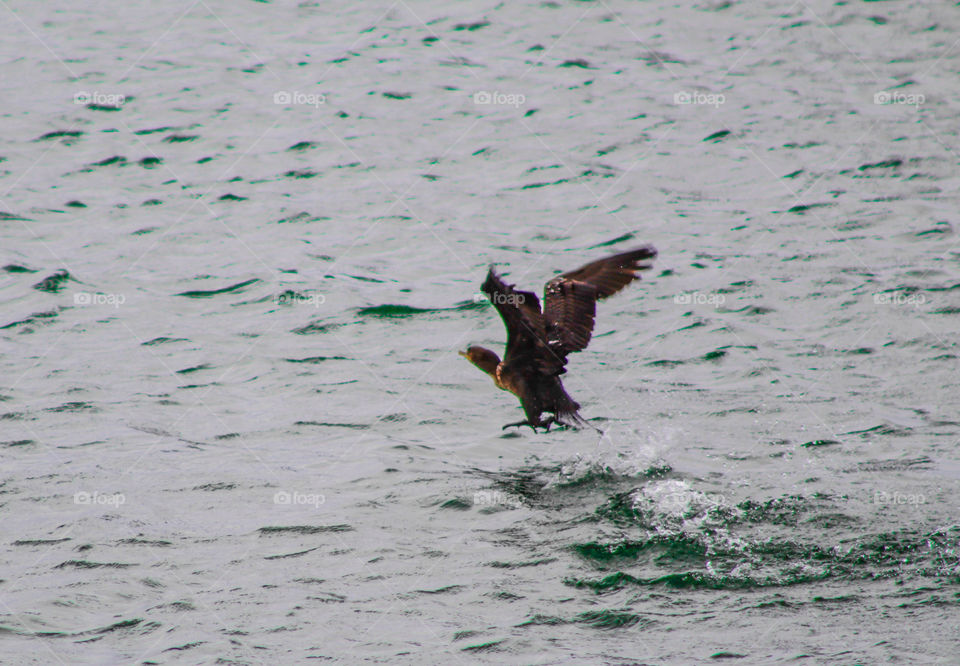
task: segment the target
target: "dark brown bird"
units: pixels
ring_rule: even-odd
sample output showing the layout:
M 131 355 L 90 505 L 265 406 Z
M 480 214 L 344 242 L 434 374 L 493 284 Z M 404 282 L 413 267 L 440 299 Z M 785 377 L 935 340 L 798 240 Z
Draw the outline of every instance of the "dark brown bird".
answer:
M 517 290 L 503 281 L 491 265 L 488 275 L 481 288 L 499 313 L 507 329 L 506 353 L 502 361 L 494 351 L 474 345 L 460 354 L 493 378 L 496 387 L 513 393 L 518 397 L 527 418 L 523 421 L 507 424 L 503 428 L 528 425 L 536 432 L 537 426 L 548 430 L 553 423 L 575 427 L 587 424 L 578 413 L 579 405 L 566 392 L 559 377 L 565 372 L 567 355 L 587 348 L 593 329 L 597 301 L 611 296 L 639 277 L 638 272 L 650 268 L 652 262 L 642 263 L 657 256 L 654 247 L 646 246 L 595 261 L 550 280 L 545 286 L 543 311 L 535 293 Z M 553 414 L 547 419 L 540 418 L 545 411 Z

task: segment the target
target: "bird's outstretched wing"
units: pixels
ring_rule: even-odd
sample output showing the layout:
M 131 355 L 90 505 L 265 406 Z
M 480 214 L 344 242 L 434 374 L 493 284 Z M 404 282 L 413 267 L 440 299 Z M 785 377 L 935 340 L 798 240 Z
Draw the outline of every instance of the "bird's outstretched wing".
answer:
M 559 276 L 548 282 L 545 288 L 543 319 L 545 323 L 548 345 L 554 356 L 566 358 L 566 354 L 582 350 L 588 345 L 593 331 L 596 306 L 596 301 L 611 296 L 639 277 L 638 272 L 652 267 L 649 261 L 658 255 L 653 246 L 645 246 L 640 248 L 601 259 Z
M 541 311 L 541 306 L 537 295 L 531 292 L 516 290 L 513 285 L 505 283 L 491 265 L 486 279 L 481 288 L 497 310 L 504 322 L 507 332 L 506 350 L 503 358 L 505 365 L 532 366 L 549 375 L 556 375 L 563 370 L 563 358 L 557 358 L 548 347 L 546 335 L 547 323 Z

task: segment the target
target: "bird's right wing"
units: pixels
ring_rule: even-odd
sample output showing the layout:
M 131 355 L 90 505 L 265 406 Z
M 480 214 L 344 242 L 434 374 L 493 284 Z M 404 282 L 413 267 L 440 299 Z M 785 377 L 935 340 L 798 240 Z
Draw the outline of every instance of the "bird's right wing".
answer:
M 639 277 L 638 272 L 651 268 L 651 260 L 658 254 L 652 246 L 645 246 L 640 248 L 601 259 L 559 276 L 547 283 L 545 290 L 544 315 L 546 322 L 548 343 L 557 355 L 580 351 L 588 345 L 593 331 L 596 307 L 596 301 L 611 296 Z

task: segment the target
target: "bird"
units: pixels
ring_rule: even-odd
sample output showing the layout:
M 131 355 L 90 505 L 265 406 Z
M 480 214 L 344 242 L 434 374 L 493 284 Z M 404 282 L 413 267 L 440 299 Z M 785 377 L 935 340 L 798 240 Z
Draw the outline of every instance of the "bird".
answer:
M 559 376 L 565 373 L 568 354 L 586 349 L 594 327 L 597 301 L 608 298 L 639 278 L 639 272 L 650 269 L 658 250 L 648 245 L 597 260 L 551 279 L 545 284 L 543 309 L 536 293 L 517 290 L 514 285 L 506 283 L 491 264 L 481 289 L 500 315 L 507 330 L 507 341 L 503 360 L 493 351 L 480 346 L 472 346 L 458 353 L 492 378 L 496 386 L 517 396 L 526 416 L 526 420 L 505 424 L 503 428 L 530 426 L 535 434 L 540 426 L 547 432 L 553 424 L 575 428 L 590 425 L 579 414 L 580 405 L 567 394 Z M 552 416 L 543 418 L 545 412 Z

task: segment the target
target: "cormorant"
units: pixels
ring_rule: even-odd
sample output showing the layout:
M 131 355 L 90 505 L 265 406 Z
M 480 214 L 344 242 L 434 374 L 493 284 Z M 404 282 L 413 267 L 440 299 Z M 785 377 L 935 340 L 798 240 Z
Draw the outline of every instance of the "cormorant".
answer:
M 535 293 L 518 290 L 503 281 L 491 265 L 486 279 L 481 288 L 499 313 L 507 329 L 506 353 L 502 362 L 495 352 L 475 345 L 459 353 L 490 376 L 498 388 L 514 393 L 519 399 L 527 418 L 523 421 L 507 424 L 503 428 L 528 425 L 536 432 L 537 427 L 548 429 L 554 423 L 571 426 L 589 425 L 578 415 L 579 405 L 566 393 L 559 377 L 565 372 L 567 355 L 587 348 L 593 329 L 597 301 L 611 296 L 640 276 L 636 272 L 651 268 L 652 260 L 658 253 L 652 246 L 645 246 L 595 261 L 554 278 L 545 284 L 543 311 Z M 546 420 L 540 418 L 545 411 L 553 414 Z

